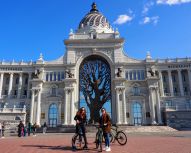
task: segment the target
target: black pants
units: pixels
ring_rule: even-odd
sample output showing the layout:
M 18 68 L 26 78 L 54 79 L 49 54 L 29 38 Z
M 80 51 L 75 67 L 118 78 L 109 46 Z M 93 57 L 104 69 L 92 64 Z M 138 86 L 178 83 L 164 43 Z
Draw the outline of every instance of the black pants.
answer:
M 76 133 L 78 133 L 80 137 L 80 140 L 82 135 L 84 137 L 85 145 L 87 148 L 87 143 L 86 130 L 84 125 L 76 125 Z

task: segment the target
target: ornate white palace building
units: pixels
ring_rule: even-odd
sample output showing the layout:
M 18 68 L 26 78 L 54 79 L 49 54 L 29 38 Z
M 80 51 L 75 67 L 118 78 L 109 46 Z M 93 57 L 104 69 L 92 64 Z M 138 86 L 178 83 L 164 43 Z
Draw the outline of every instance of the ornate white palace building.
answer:
M 13 123 L 22 120 L 26 123 L 29 122 L 41 125 L 45 122 L 53 127 L 67 125 L 74 125 L 75 123 L 73 119 L 76 112 L 80 106 L 79 78 L 80 66 L 84 59 L 91 57 L 104 59 L 109 65 L 111 72 L 111 102 L 110 106 L 112 122 L 125 125 L 140 125 L 165 124 L 165 109 L 180 110 L 190 110 L 191 106 L 191 58 L 161 59 L 152 59 L 148 51 L 145 59 L 141 60 L 132 58 L 125 54 L 124 47 L 124 39 L 120 37 L 120 33 L 116 30 L 112 29 L 108 21 L 96 8 L 96 4 L 92 4 L 92 8 L 88 14 L 82 19 L 77 30 L 74 33 L 71 29 L 68 39 L 64 41 L 66 51 L 63 56 L 53 61 L 45 61 L 42 55 L 34 62 L 13 62 L 0 61 L 0 121 L 4 121 L 9 123 Z

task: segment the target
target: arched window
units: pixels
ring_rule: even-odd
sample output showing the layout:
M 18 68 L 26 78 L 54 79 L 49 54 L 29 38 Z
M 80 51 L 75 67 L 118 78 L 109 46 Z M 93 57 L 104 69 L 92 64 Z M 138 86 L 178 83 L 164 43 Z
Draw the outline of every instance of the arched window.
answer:
M 49 108 L 49 126 L 52 127 L 56 127 L 57 125 L 58 112 L 57 105 L 55 104 L 51 104 Z
M 142 108 L 140 103 L 136 102 L 133 104 L 133 117 L 134 125 L 141 125 L 142 123 Z

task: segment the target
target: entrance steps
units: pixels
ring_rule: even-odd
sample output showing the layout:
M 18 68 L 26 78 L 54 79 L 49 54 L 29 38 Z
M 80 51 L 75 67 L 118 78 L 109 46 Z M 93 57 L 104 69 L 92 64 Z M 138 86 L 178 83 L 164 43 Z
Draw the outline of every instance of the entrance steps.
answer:
M 123 130 L 126 130 L 124 131 L 128 133 L 132 133 L 147 132 L 174 132 L 178 130 L 172 128 L 168 126 L 128 126 Z
M 176 132 L 177 130 L 167 126 L 130 126 L 122 125 L 124 126 L 119 126 L 119 130 L 122 130 L 126 132 L 127 133 L 144 133 L 164 132 Z M 52 128 L 48 127 L 47 129 L 47 133 L 75 133 L 75 126 L 61 126 L 63 127 L 58 127 Z M 15 136 L 17 135 L 17 131 L 16 127 L 13 131 L 13 129 L 6 129 L 5 131 L 5 135 L 10 136 Z M 88 133 L 93 133 L 97 132 L 97 131 L 96 127 L 92 125 L 88 125 L 87 127 L 86 125 L 86 129 Z M 42 133 L 42 127 L 37 129 L 37 133 Z M 187 130 L 191 130 L 191 129 L 187 129 Z
M 147 133 L 152 132 L 173 132 L 177 131 L 177 130 L 167 126 L 128 126 L 122 125 L 124 126 L 119 126 L 119 130 L 122 130 L 128 133 L 134 133 L 149 132 Z M 49 133 L 74 133 L 75 131 L 75 126 L 66 126 L 64 127 L 48 128 L 47 131 Z M 96 127 L 91 125 L 92 126 L 86 126 L 86 129 L 88 133 L 95 133 L 97 131 Z M 37 130 L 40 132 L 43 130 L 41 129 Z

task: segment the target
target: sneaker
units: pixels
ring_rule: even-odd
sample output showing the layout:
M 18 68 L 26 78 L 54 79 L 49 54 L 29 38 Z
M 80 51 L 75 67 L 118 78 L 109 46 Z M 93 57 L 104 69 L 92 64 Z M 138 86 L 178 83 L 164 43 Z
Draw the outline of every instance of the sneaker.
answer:
M 107 152 L 111 151 L 111 148 L 109 147 L 108 146 L 106 150 Z
M 102 149 L 102 150 L 106 151 L 108 148 L 108 146 L 107 146 Z

